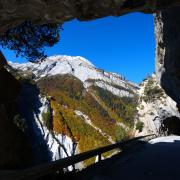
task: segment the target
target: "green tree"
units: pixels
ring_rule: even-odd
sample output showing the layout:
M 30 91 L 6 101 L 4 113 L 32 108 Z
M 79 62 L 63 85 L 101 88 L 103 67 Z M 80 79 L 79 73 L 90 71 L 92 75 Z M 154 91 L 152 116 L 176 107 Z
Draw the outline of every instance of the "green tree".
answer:
M 44 48 L 47 47 L 51 47 L 59 41 L 60 37 L 59 33 L 62 28 L 62 26 L 57 24 L 53 24 L 33 25 L 31 22 L 27 21 L 14 28 L 8 30 L 3 34 L 0 35 L 0 44 L 3 48 L 7 48 L 15 51 L 17 56 L 21 56 L 25 57 L 30 61 L 35 61 L 38 59 L 42 59 L 46 57 L 44 53 Z
M 143 132 L 142 131 L 144 127 L 144 123 L 140 121 L 139 120 L 136 124 L 136 130 L 138 130 L 139 132 Z
M 118 142 L 122 140 L 128 139 L 129 138 L 128 135 L 127 131 L 123 128 L 119 126 L 118 125 L 115 129 L 116 142 L 117 141 Z
M 51 112 L 51 108 L 49 107 L 48 106 L 47 110 L 42 113 L 42 118 L 44 123 L 46 127 L 50 130 L 52 129 L 52 121 Z

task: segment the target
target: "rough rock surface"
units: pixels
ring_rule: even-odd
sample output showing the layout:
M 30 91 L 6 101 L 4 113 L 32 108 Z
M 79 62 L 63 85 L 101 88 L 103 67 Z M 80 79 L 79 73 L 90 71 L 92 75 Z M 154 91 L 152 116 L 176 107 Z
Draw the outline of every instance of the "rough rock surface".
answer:
M 3 68 L 6 64 L 7 66 L 7 62 L 4 56 L 0 50 L 0 68 Z
M 166 93 L 176 101 L 178 105 L 179 108 L 180 106 L 180 98 L 179 94 L 180 90 L 180 62 L 179 64 L 180 56 L 180 17 L 180 9 L 179 7 L 175 7 L 170 9 L 162 11 L 161 13 L 157 13 L 155 17 L 155 24 L 156 46 L 156 73 L 158 80 L 163 88 L 165 89 Z
M 20 168 L 26 165 L 30 165 L 31 163 L 31 149 L 27 142 L 26 136 L 25 135 L 23 131 L 19 128 L 17 126 L 14 121 L 15 116 L 18 114 L 16 103 L 15 101 L 20 91 L 20 84 L 5 68 L 1 68 L 0 71 L 0 80 L 1 84 L 0 93 L 0 145 L 1 143 L 0 152 L 0 168 L 3 169 L 7 169 Z
M 68 0 L 64 1 L 54 0 L 49 1 L 45 0 L 30 0 L 32 1 L 26 0 L 22 1 L 16 0 L 0 0 L 0 15 L 1 13 L 0 22 L 0 27 L 1 25 L 0 31 L 1 33 L 7 30 L 8 28 L 17 26 L 26 20 L 30 20 L 35 23 L 41 24 L 48 23 L 62 23 L 69 20 L 76 18 L 80 20 L 90 20 L 112 15 L 113 16 L 117 16 L 132 12 L 138 11 L 151 13 L 157 10 L 180 4 L 180 0 L 158 0 L 154 1 L 150 0 L 106 0 L 102 1 L 90 0 Z
M 136 135 L 137 136 L 145 135 L 153 133 L 159 135 L 170 134 L 174 134 L 179 135 L 179 131 L 176 130 L 178 125 L 173 119 L 174 118 L 178 119 L 179 122 L 180 114 L 176 106 L 176 102 L 167 95 L 158 83 L 154 74 L 151 79 L 147 79 L 141 83 L 139 94 L 140 98 L 138 108 L 137 107 L 138 113 L 138 120 L 144 123 L 143 131 L 139 133 L 137 130 Z M 171 120 L 172 124 L 170 125 L 165 122 L 169 120 L 167 119 Z M 153 93 L 153 95 L 148 95 L 150 96 L 146 95 L 151 93 Z M 153 84 L 148 83 L 150 80 Z M 147 89 L 149 89 L 148 91 L 147 93 Z M 175 125 L 172 127 L 170 126 Z M 148 88 L 146 87 L 149 86 Z
M 3 103 L 10 102 L 16 98 L 17 97 L 21 87 L 19 82 L 4 68 L 1 68 L 0 71 L 0 81 L 2 84 L 1 88 L 0 89 L 0 103 Z

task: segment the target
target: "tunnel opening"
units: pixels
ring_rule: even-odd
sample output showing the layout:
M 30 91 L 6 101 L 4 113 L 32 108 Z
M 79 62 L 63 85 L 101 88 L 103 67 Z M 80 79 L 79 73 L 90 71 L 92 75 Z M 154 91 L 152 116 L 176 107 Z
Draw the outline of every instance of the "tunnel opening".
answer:
M 138 84 L 142 82 L 142 80 L 146 78 L 148 74 L 152 74 L 155 70 L 154 68 L 155 64 L 154 60 L 155 58 L 154 52 L 155 50 L 154 27 L 154 19 L 153 15 L 147 14 L 137 13 L 133 13 L 120 17 L 107 17 L 95 20 L 94 21 L 82 22 L 75 20 L 67 22 L 63 24 L 63 29 L 60 33 L 60 40 L 52 47 L 45 47 L 44 50 L 45 53 L 48 57 L 56 55 L 79 56 L 83 57 L 87 59 L 98 68 L 111 72 L 123 75 L 127 80 L 134 82 Z M 14 62 L 21 63 L 29 61 L 25 57 L 21 56 L 17 57 L 16 52 L 9 49 L 5 47 L 4 48 L 0 47 L 7 60 Z
M 171 117 L 167 117 L 167 118 L 163 120 L 163 122 L 161 126 L 161 130 L 164 134 L 169 135 L 180 135 L 180 118 L 176 117 L 177 116 L 173 116 Z

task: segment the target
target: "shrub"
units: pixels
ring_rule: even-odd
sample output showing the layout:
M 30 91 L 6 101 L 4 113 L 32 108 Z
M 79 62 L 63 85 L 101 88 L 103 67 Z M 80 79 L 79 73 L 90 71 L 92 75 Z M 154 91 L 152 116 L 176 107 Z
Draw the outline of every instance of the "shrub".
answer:
M 0 44 L 3 48 L 7 48 L 15 51 L 17 56 L 21 55 L 22 57 L 26 57 L 27 59 L 31 61 L 35 61 L 40 58 L 45 58 L 44 49 L 46 47 L 51 47 L 59 41 L 60 37 L 59 33 L 62 28 L 62 26 L 57 24 L 49 24 L 35 25 L 28 21 L 26 21 L 18 26 L 10 29 L 8 30 L 4 33 L 0 35 Z
M 128 135 L 127 131 L 123 128 L 119 126 L 117 126 L 115 130 L 116 142 L 118 142 L 122 140 L 125 140 L 129 138 Z
M 142 131 L 144 127 L 144 123 L 140 121 L 139 120 L 136 124 L 136 130 L 138 130 L 139 132 L 143 132 Z
M 97 95 L 103 103 L 104 103 L 106 107 L 110 107 L 111 109 L 111 115 L 114 117 L 118 117 L 122 119 L 120 120 L 127 125 L 131 127 L 135 126 L 134 125 L 134 118 L 136 114 L 137 100 L 138 98 L 134 96 L 135 97 L 119 97 L 115 95 L 114 95 L 110 92 L 99 87 L 95 86 L 92 87 L 96 93 L 96 97 Z M 118 118 L 114 118 L 116 119 Z M 109 113 L 110 115 L 110 112 Z
M 157 85 L 155 84 L 152 78 L 151 79 L 149 78 L 147 83 L 144 89 L 144 93 L 143 100 L 146 102 L 150 102 L 154 100 L 155 99 L 161 99 L 159 98 L 163 97 L 164 93 L 162 89 Z
M 52 108 L 48 107 L 46 112 L 45 110 L 42 114 L 42 119 L 46 127 L 50 130 L 52 130 L 52 124 L 51 113 L 51 109 Z
M 152 112 L 148 113 L 153 116 L 155 114 Z
M 141 105 L 140 108 L 142 110 L 144 110 L 145 106 L 144 108 L 144 105 Z

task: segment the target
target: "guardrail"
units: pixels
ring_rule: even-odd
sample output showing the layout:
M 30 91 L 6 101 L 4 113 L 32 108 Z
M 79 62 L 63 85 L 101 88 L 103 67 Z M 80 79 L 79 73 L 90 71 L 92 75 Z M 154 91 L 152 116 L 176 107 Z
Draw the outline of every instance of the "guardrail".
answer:
M 152 136 L 156 137 L 155 133 L 150 135 L 137 137 L 129 140 L 120 142 L 110 145 L 96 149 L 92 150 L 79 154 L 65 158 L 52 162 L 39 165 L 29 168 L 21 170 L 13 171 L 0 171 L 0 180 L 31 180 L 39 178 L 58 171 L 59 170 L 75 164 L 83 161 L 93 157 L 95 156 L 99 156 L 99 160 L 101 160 L 101 155 L 106 152 L 113 150 L 117 148 L 121 148 L 126 145 L 135 141 L 147 138 L 154 137 Z

